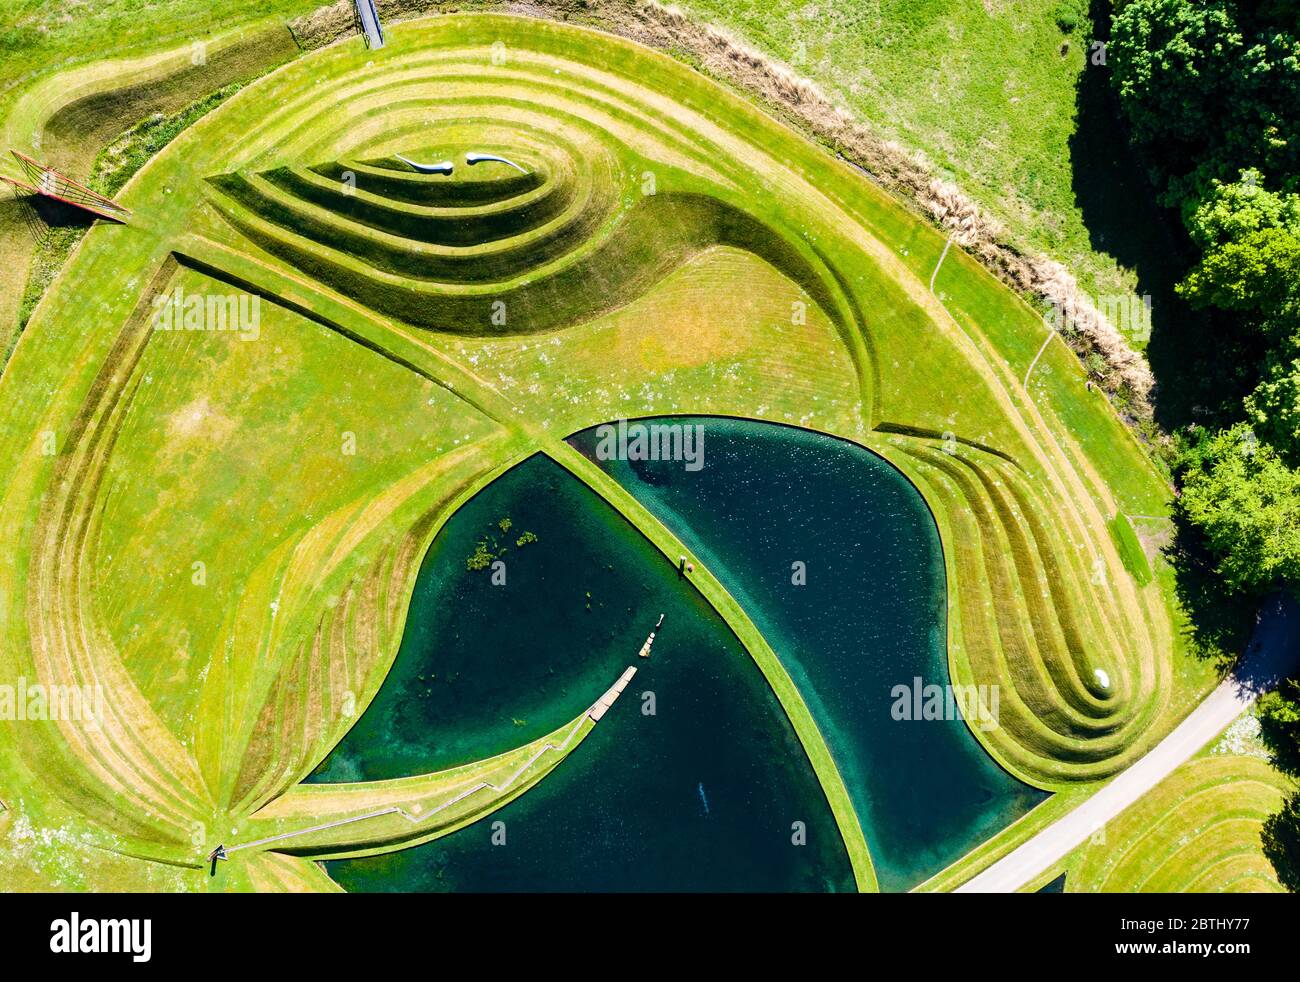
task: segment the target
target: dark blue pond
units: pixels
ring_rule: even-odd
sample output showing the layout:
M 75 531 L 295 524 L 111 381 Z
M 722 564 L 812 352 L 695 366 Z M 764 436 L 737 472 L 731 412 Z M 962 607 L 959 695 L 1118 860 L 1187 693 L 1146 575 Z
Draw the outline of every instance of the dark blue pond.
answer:
M 982 748 L 957 712 L 944 719 L 895 719 L 896 687 L 948 686 L 944 563 L 936 527 L 922 497 L 901 473 L 877 455 L 848 442 L 794 428 L 737 420 L 687 417 L 642 422 L 703 427 L 703 457 L 697 461 L 598 459 L 598 463 L 638 498 L 702 559 L 746 610 L 794 678 L 828 742 L 863 825 L 882 890 L 905 890 L 934 874 L 1047 797 L 1007 774 Z M 602 434 L 593 428 L 570 441 L 595 460 Z
M 631 686 L 580 747 L 537 787 L 486 819 L 427 845 L 375 857 L 326 863 L 331 877 L 353 891 L 739 890 L 750 891 L 853 890 L 849 860 L 823 794 L 790 724 L 752 660 L 716 614 L 631 525 L 552 461 L 536 456 L 500 477 L 461 508 L 438 534 L 421 566 L 399 655 L 378 696 L 312 780 L 370 780 L 427 772 L 502 752 L 542 735 L 582 713 L 631 663 L 640 669 Z M 494 586 L 491 569 L 470 569 L 476 552 L 505 562 L 505 584 Z M 650 660 L 638 659 L 637 651 L 661 612 L 667 615 Z M 492 844 L 492 822 L 505 822 L 505 845 Z M 794 823 L 804 823 L 807 844 L 792 842 Z

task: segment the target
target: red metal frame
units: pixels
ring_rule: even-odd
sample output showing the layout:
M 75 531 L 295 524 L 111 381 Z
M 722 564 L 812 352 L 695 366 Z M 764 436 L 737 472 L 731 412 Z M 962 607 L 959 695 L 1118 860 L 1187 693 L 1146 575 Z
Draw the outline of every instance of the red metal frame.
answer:
M 120 222 L 131 213 L 129 209 L 69 178 L 57 171 L 16 150 L 10 150 L 29 179 L 35 173 L 52 174 L 66 185 L 89 197 L 90 201 L 80 201 L 35 185 L 0 175 L 0 180 L 24 191 L 52 198 L 104 218 Z

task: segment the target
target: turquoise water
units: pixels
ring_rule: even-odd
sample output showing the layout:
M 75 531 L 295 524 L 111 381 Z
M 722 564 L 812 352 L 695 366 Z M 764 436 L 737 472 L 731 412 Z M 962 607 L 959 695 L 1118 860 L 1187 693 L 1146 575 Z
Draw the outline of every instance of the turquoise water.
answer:
M 422 846 L 381 856 L 327 863 L 329 874 L 349 891 L 735 890 L 816 891 L 854 889 L 848 858 L 821 789 L 791 727 L 754 663 L 716 614 L 633 527 L 551 460 L 536 456 L 506 473 L 464 505 L 438 534 L 421 566 L 399 655 L 378 696 L 311 780 L 381 779 L 426 772 L 496 754 L 541 736 L 580 714 L 632 663 L 639 671 L 622 697 L 579 748 L 532 791 L 472 826 Z M 491 569 L 466 569 L 480 542 L 505 564 L 505 585 L 493 585 Z M 636 654 L 661 612 L 667 615 L 649 661 Z M 492 844 L 493 822 L 505 822 L 505 845 Z M 804 823 L 806 845 L 792 842 L 794 823 Z M 526 531 L 537 540 L 517 545 Z
M 944 563 L 935 524 L 921 496 L 899 471 L 873 453 L 848 442 L 790 427 L 718 418 L 678 418 L 645 421 L 703 426 L 703 466 L 691 470 L 681 461 L 598 461 L 697 554 L 743 606 L 795 680 L 829 744 L 862 823 L 882 889 L 905 890 L 934 874 L 1047 797 L 1007 774 L 987 755 L 961 719 L 895 720 L 893 687 L 948 683 Z M 590 429 L 570 441 L 593 459 L 599 438 Z M 804 583 L 797 586 L 794 563 L 803 563 Z

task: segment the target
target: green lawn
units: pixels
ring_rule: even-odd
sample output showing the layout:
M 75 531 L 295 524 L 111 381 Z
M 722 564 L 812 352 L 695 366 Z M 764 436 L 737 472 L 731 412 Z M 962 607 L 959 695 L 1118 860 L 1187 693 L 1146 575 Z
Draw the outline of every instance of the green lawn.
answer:
M 290 18 L 310 11 L 321 5 L 315 0 L 195 0 L 7 0 L 0 8 L 0 59 L 5 67 L 0 82 L 0 118 L 6 113 L 16 96 L 38 79 L 79 65 L 108 58 L 134 56 L 205 41 L 244 25 L 272 18 Z
M 1067 871 L 1066 889 L 1070 892 L 1284 892 L 1269 859 L 1263 854 L 1260 837 L 1263 822 L 1281 808 L 1282 801 L 1294 788 L 1294 782 L 1273 767 L 1255 735 L 1254 718 L 1248 713 L 1199 755 L 1178 768 L 1147 795 L 1063 861 L 1060 868 Z
M 1010 230 L 1017 243 L 1065 262 L 1089 296 L 1154 294 L 1163 302 L 1174 274 L 1164 230 L 1128 152 L 1110 110 L 1105 68 L 1086 68 L 1093 32 L 1084 1 L 1004 0 L 983 3 L 942 0 L 845 0 L 827 5 L 809 5 L 796 0 L 686 0 L 679 6 L 792 67 L 886 137 L 923 156 L 939 176 L 951 179 Z M 1067 34 L 1057 23 L 1062 7 L 1076 12 L 1077 26 Z

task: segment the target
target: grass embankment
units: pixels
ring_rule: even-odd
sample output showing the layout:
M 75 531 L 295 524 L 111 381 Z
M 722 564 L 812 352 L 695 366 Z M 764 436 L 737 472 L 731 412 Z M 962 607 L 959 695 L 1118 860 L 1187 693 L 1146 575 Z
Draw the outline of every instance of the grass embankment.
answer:
M 208 0 L 10 0 L 0 11 L 0 55 L 5 65 L 5 76 L 0 82 L 0 118 L 6 114 L 17 92 L 43 77 L 65 73 L 75 66 L 108 58 L 123 58 L 170 48 L 185 48 L 254 22 L 291 17 L 315 8 L 318 0 L 224 0 L 216 5 Z
M 1202 754 L 1184 764 L 1086 844 L 1077 848 L 1059 867 L 1067 872 L 1066 890 L 1072 892 L 1285 892 L 1261 845 L 1261 827 L 1294 788 L 1294 781 L 1276 769 L 1250 733 L 1253 716 L 1246 714 Z
M 187 127 L 239 89 L 241 83 L 233 83 L 205 96 L 179 112 L 169 115 L 155 113 L 126 131 L 97 157 L 87 184 L 91 189 L 110 197 L 118 192 L 136 171 Z M 22 332 L 34 308 L 89 226 L 78 223 L 49 228 L 37 244 L 31 259 L 31 266 L 19 305 L 16 331 Z M 11 347 L 3 353 L 6 361 Z
M 700 20 L 713 23 L 816 83 L 833 101 L 869 123 L 878 133 L 919 154 L 938 178 L 949 179 L 1005 225 L 1018 245 L 1065 262 L 1087 295 L 1124 297 L 1138 303 L 1141 293 L 1158 293 L 1162 302 L 1177 274 L 1161 215 L 1147 201 L 1145 177 L 1114 133 L 1117 124 L 1110 102 L 1108 68 L 1089 64 L 1094 33 L 1086 1 L 1037 0 L 1012 4 L 848 0 L 823 10 L 791 0 L 687 0 L 678 5 Z M 1117 323 L 1139 348 L 1146 340 L 1137 323 Z
M 637 412 L 708 411 L 807 425 L 861 441 L 889 456 L 917 482 L 939 521 L 948 565 L 953 680 L 1002 685 L 1004 728 L 980 737 L 1009 768 L 1049 788 L 1087 784 L 1121 768 L 1175 720 L 1182 666 L 1163 580 L 1141 585 L 1128 573 L 1106 523 L 1119 510 L 1161 515 L 1166 489 L 1063 345 L 1051 346 L 1027 389 L 1020 380 L 1043 337 L 1041 319 L 955 249 L 928 289 L 944 239 L 896 202 L 761 112 L 668 58 L 597 33 L 517 18 L 473 16 L 394 25 L 381 53 L 351 42 L 312 53 L 241 90 L 176 137 L 121 190 L 134 222 L 93 228 L 39 305 L 0 385 L 0 425 L 15 437 L 0 450 L 0 529 L 16 560 L 0 573 L 2 668 L 56 681 L 111 678 L 112 724 L 106 734 L 68 726 L 0 730 L 0 781 L 38 825 L 58 821 L 142 858 L 194 863 L 196 822 L 206 842 L 287 794 L 321 760 L 380 683 L 396 648 L 418 560 L 437 527 L 474 486 L 573 430 Z M 868 845 L 854 836 L 835 766 L 763 640 L 718 591 L 711 595 L 782 697 L 844 831 L 861 885 L 870 887 Z M 257 337 L 150 330 L 151 297 L 178 286 L 205 294 L 257 295 L 265 318 Z M 395 180 L 383 161 L 434 150 L 457 159 L 458 176 Z M 544 183 L 523 187 L 503 164 L 465 168 L 461 153 L 487 148 L 537 161 Z M 323 179 L 357 173 L 357 195 L 345 203 Z M 97 330 L 80 330 L 88 288 L 98 297 Z M 195 604 L 195 562 L 204 564 L 203 604 Z M 1099 692 L 1092 669 L 1104 665 L 1114 685 Z M 491 63 L 495 41 L 507 44 L 507 64 Z M 668 555 L 683 551 L 663 533 L 655 541 Z
M 41 78 L 48 65 L 24 80 L 25 88 L 5 89 L 0 98 L 0 171 L 19 177 L 7 152 L 12 146 L 105 193 L 115 193 L 148 157 L 241 84 L 298 55 L 298 47 L 282 23 L 231 31 L 232 22 L 222 22 L 220 37 L 190 35 L 190 47 L 120 60 L 85 63 L 81 53 L 63 58 L 59 75 Z M 34 307 L 85 232 L 85 216 L 51 201 L 29 203 L 17 199 L 0 201 L 0 260 L 7 269 L 29 271 L 0 281 L 0 364 L 7 360 Z M 80 37 L 83 30 L 110 30 L 124 5 L 87 12 L 82 4 L 78 15 L 53 32 L 41 27 L 40 12 L 7 10 L 15 19 L 7 35 L 18 64 L 41 61 L 38 53 Z M 177 27 L 167 15 L 194 11 L 194 5 L 177 4 L 149 11 L 157 29 L 149 42 L 138 41 L 145 50 L 156 51 Z M 96 59 L 131 51 L 138 34 L 128 29 L 93 46 Z M 150 17 L 136 17 L 134 27 L 150 23 Z M 176 23 L 194 24 L 183 17 Z
M 537 740 L 491 758 L 433 774 L 393 780 L 344 784 L 299 785 L 251 816 L 242 833 L 251 855 L 271 850 L 316 859 L 356 858 L 414 846 L 454 832 L 512 801 L 538 783 L 582 743 L 597 723 L 585 714 Z

